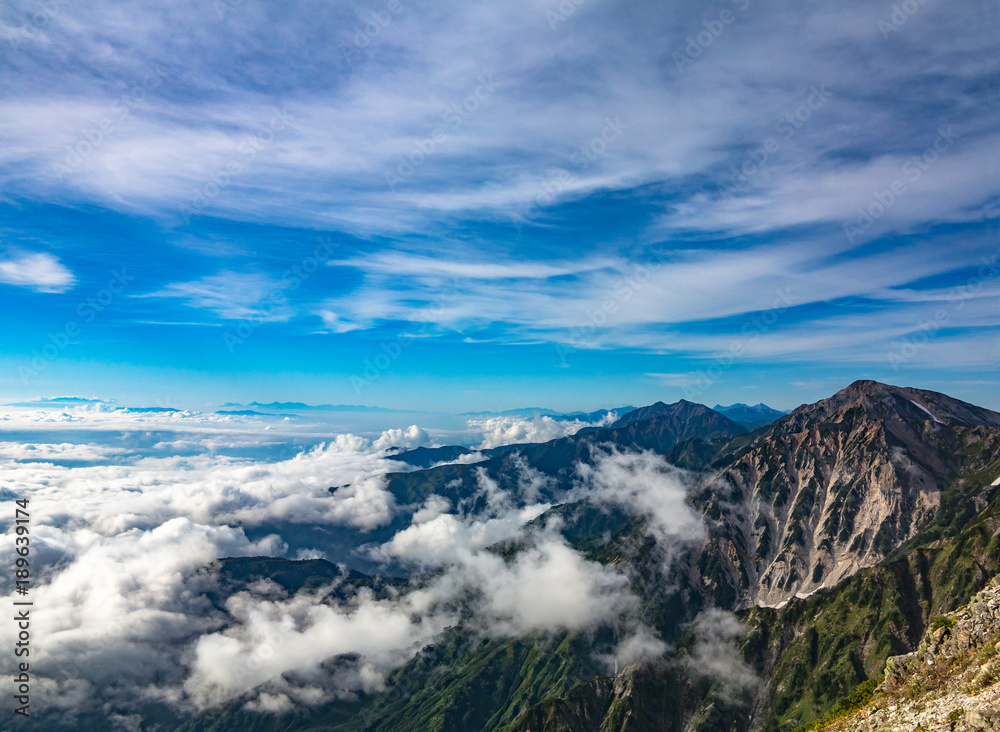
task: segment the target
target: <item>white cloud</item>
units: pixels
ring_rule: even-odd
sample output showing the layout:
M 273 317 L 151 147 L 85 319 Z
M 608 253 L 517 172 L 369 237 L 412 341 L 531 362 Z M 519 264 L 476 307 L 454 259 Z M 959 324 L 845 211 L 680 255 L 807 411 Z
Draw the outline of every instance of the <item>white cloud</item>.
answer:
M 395 428 L 384 431 L 381 435 L 373 444 L 374 449 L 386 450 L 393 448 L 405 448 L 410 449 L 429 444 L 431 438 L 425 430 L 416 425 L 412 425 L 405 430 Z
M 45 253 L 31 253 L 9 258 L 0 262 L 0 282 L 29 288 L 39 292 L 50 293 L 59 293 L 70 289 L 75 282 L 75 277 L 55 256 Z
M 294 560 L 305 560 L 328 559 L 327 553 L 318 549 L 302 548 L 297 551 Z
M 782 143 L 744 197 L 727 204 L 712 200 L 676 211 L 674 223 L 704 228 L 780 226 L 837 217 L 837 209 L 853 210 L 857 193 L 884 184 L 874 168 L 887 149 L 902 158 L 922 147 L 946 108 L 985 150 L 993 128 L 992 81 L 996 75 L 996 21 L 973 2 L 923 8 L 892 43 L 877 31 L 886 9 L 858 2 L 800 8 L 795 12 L 754 5 L 687 69 L 678 70 L 673 58 L 704 25 L 707 10 L 679 3 L 643 6 L 627 18 L 611 7 L 583 9 L 554 31 L 537 1 L 525 0 L 487 9 L 457 2 L 430 7 L 420 2 L 398 15 L 354 67 L 342 57 L 365 7 L 340 6 L 318 13 L 287 7 L 260 14 L 241 8 L 214 25 L 214 45 L 197 33 L 196 7 L 183 1 L 167 9 L 130 5 L 128 23 L 116 22 L 103 6 L 60 7 L 55 18 L 28 38 L 11 25 L 8 37 L 21 41 L 22 73 L 45 79 L 49 94 L 23 94 L 16 73 L 3 112 L 4 188 L 15 192 L 79 197 L 114 207 L 163 211 L 187 204 L 193 188 L 215 178 L 226 181 L 209 212 L 235 217 L 331 224 L 371 233 L 435 230 L 464 211 L 489 220 L 506 219 L 539 199 L 559 202 L 610 189 L 660 184 L 680 193 L 669 202 L 683 205 L 692 185 L 728 179 L 729 170 L 772 135 Z M 935 195 L 899 204 L 893 225 L 967 214 L 990 192 L 975 180 L 985 173 L 971 146 L 938 174 Z M 61 177 L 54 167 L 104 118 L 111 117 L 121 90 L 102 83 L 109 76 L 137 83 L 149 71 L 139 59 L 153 57 L 170 66 L 162 86 L 120 120 L 72 173 Z M 833 98 L 788 140 L 774 125 L 824 81 L 834 90 Z M 286 99 L 294 121 L 250 161 L 237 151 Z M 261 69 L 251 84 L 233 70 L 242 60 L 219 51 L 238 39 L 248 54 L 266 54 L 284 74 Z M 390 190 L 385 178 L 438 131 L 448 134 L 404 182 Z M 448 109 L 468 98 L 487 76 L 494 91 L 457 129 L 442 119 Z M 608 117 L 621 119 L 622 134 L 582 166 L 572 156 L 602 133 Z M 308 39 L 317 31 L 327 44 L 282 44 L 274 28 Z M 316 58 L 337 74 L 337 85 L 315 72 Z M 179 47 L 169 30 L 185 29 L 192 42 Z M 104 54 L 105 48 L 143 49 L 144 54 Z M 90 66 L 71 65 L 77 51 L 95 60 Z M 237 176 L 220 175 L 234 159 L 243 165 Z M 975 90 L 974 104 L 963 103 L 959 88 Z M 949 69 L 952 75 L 927 75 L 928 59 L 931 67 Z M 559 170 L 573 175 L 554 187 Z
M 213 607 L 208 595 L 218 589 L 214 575 L 205 571 L 210 562 L 223 557 L 288 555 L 289 545 L 269 527 L 293 524 L 323 527 L 336 524 L 366 528 L 381 524 L 392 511 L 392 501 L 377 474 L 406 467 L 388 460 L 365 439 L 344 434 L 288 460 L 264 462 L 212 454 L 217 445 L 273 439 L 244 421 L 235 433 L 219 431 L 212 416 L 124 413 L 101 409 L 72 407 L 61 410 L 12 409 L 7 413 L 16 428 L 39 425 L 56 415 L 60 439 L 82 441 L 26 444 L 1 442 L 8 488 L 31 501 L 36 621 L 46 637 L 35 662 L 37 688 L 52 698 L 52 707 L 78 711 L 108 702 L 122 715 L 153 698 L 184 708 L 245 688 L 214 676 L 211 664 L 196 653 L 198 648 L 237 642 L 243 622 L 263 632 L 268 616 L 264 610 L 239 614 L 255 602 L 249 596 L 259 592 L 264 609 L 281 601 L 272 597 L 277 585 L 250 587 L 243 606 L 235 599 L 224 613 Z M 178 447 L 193 454 L 143 457 L 144 445 L 130 445 L 116 427 L 155 423 L 171 423 L 179 438 L 158 448 Z M 374 687 L 379 671 L 412 656 L 410 643 L 386 636 L 386 652 L 374 652 L 370 665 L 357 671 L 366 681 L 360 685 L 343 678 L 341 689 Z M 342 641 L 349 648 L 365 621 L 371 629 L 392 621 L 381 608 L 349 612 Z M 305 637 L 310 648 L 337 650 L 326 635 Z M 300 546 L 295 553 L 299 558 L 318 558 L 324 551 L 314 546 Z M 310 692 L 306 687 L 286 692 L 295 703 L 304 703 Z M 94 464 L 63 468 L 49 460 L 92 460 Z M 0 536 L 0 548 L 13 553 L 13 534 Z M 281 705 L 277 694 L 257 700 L 261 707 Z M 95 439 L 95 427 L 101 427 L 108 443 Z M 339 483 L 350 486 L 331 494 L 328 487 Z M 297 601 L 304 607 L 318 602 L 311 597 Z M 3 628 L 0 638 L 10 640 L 11 628 Z M 400 623 L 409 623 L 407 612 L 400 611 Z M 241 647 L 234 656 L 254 651 Z M 251 527 L 262 529 L 249 539 Z
M 900 302 L 902 289 L 915 282 L 961 268 L 980 268 L 989 243 L 985 235 L 961 236 L 942 233 L 932 244 L 918 243 L 862 254 L 838 231 L 810 244 L 761 243 L 738 250 L 674 246 L 640 262 L 609 262 L 605 268 L 587 269 L 570 278 L 536 279 L 526 275 L 508 282 L 454 275 L 444 291 L 440 279 L 418 273 L 367 276 L 360 285 L 331 304 L 343 320 L 373 328 L 390 321 L 423 322 L 431 335 L 449 331 L 506 343 L 557 342 L 568 350 L 625 348 L 687 354 L 697 359 L 711 359 L 735 349 L 743 360 L 802 358 L 802 352 L 835 360 L 884 361 L 887 339 L 914 332 L 925 320 L 933 318 L 942 298 L 956 293 L 910 291 L 905 305 Z M 991 335 L 986 293 L 980 295 L 982 314 L 970 307 L 952 312 L 949 324 L 978 331 L 965 334 L 953 328 L 950 336 L 978 358 L 989 350 L 973 346 L 977 340 Z M 847 298 L 862 298 L 873 303 L 863 328 L 844 322 L 853 316 L 828 304 Z M 711 330 L 677 326 L 709 320 L 735 319 L 730 326 Z M 685 379 L 683 374 L 666 373 L 661 378 L 672 384 Z M 940 355 L 927 350 L 924 357 L 930 362 Z M 488 444 L 503 444 L 502 433 Z M 527 433 L 523 425 L 509 427 Z M 494 324 L 505 324 L 498 334 Z M 870 343 L 882 348 L 873 353 Z
M 6 441 L 0 443 L 0 458 L 7 458 L 29 462 L 35 462 L 57 460 L 103 461 L 116 456 L 128 453 L 127 448 L 89 444 L 67 443 L 51 443 L 29 444 L 18 442 Z
M 733 614 L 717 609 L 709 609 L 698 616 L 692 626 L 696 640 L 690 656 L 687 660 L 687 667 L 695 676 L 712 679 L 717 682 L 719 696 L 731 704 L 745 701 L 744 694 L 754 689 L 762 681 L 744 659 L 737 645 L 746 631 Z
M 531 503 L 517 508 L 511 495 L 499 488 L 482 470 L 478 470 L 479 496 L 486 498 L 484 513 L 448 513 L 449 502 L 433 494 L 413 516 L 411 524 L 375 550 L 375 556 L 397 560 L 405 565 L 441 570 L 442 574 L 427 590 L 442 601 L 472 593 L 479 598 L 477 620 L 489 634 L 513 635 L 537 630 L 586 629 L 603 622 L 613 622 L 636 603 L 627 586 L 627 578 L 612 568 L 585 559 L 559 536 L 557 522 L 526 532 L 526 527 L 551 507 L 548 503 Z M 495 546 L 514 539 L 526 545 L 509 561 L 491 549 Z
M 369 530 L 388 523 L 391 519 L 395 509 L 395 503 L 392 495 L 384 488 L 384 480 L 378 477 L 371 477 L 345 487 L 338 488 L 333 495 L 331 508 L 325 513 L 331 522 L 352 526 L 362 530 Z
M 377 601 L 363 591 L 351 606 L 321 604 L 318 597 L 304 593 L 283 601 L 263 600 L 242 592 L 228 600 L 227 611 L 236 623 L 226 630 L 202 636 L 196 644 L 191 676 L 185 682 L 185 691 L 200 705 L 218 703 L 250 691 L 267 682 L 275 682 L 287 693 L 292 693 L 301 699 L 304 690 L 283 688 L 280 679 L 287 671 L 306 677 L 327 675 L 317 673 L 321 663 L 341 654 L 356 654 L 360 656 L 357 666 L 337 679 L 339 694 L 354 691 L 373 691 L 381 688 L 385 673 L 407 661 L 415 652 L 443 629 L 447 616 L 425 613 L 416 593 L 395 601 Z M 264 693 L 255 704 L 271 706 L 277 702 L 274 694 Z M 328 696 L 321 692 L 313 701 L 323 701 Z M 322 688 L 322 680 L 316 679 L 316 691 Z
M 189 307 L 212 310 L 219 318 L 227 320 L 241 320 L 250 319 L 254 322 L 285 321 L 292 317 L 293 312 L 285 292 L 289 284 L 259 273 L 241 273 L 225 271 L 195 281 L 171 283 L 161 290 L 132 297 L 173 298 L 184 300 Z
M 621 668 L 646 658 L 657 658 L 663 656 L 669 648 L 652 630 L 642 625 L 635 632 L 624 639 L 614 650 L 612 654 L 604 659 L 606 664 Z
M 620 266 L 620 261 L 608 259 L 597 259 L 578 262 L 489 262 L 452 260 L 395 252 L 383 252 L 373 257 L 330 262 L 330 266 L 348 266 L 368 272 L 385 275 L 440 279 L 449 278 L 484 280 L 507 279 L 531 279 L 546 280 L 557 277 Z
M 650 529 L 667 551 L 681 544 L 701 541 L 706 536 L 703 518 L 687 502 L 690 480 L 686 472 L 667 463 L 663 457 L 652 452 L 626 453 L 614 449 L 609 452 L 597 455 L 592 464 L 579 463 L 576 470 L 582 482 L 575 495 L 586 500 L 615 505 L 650 519 Z
M 592 423 L 579 420 L 556 420 L 549 416 L 542 416 L 531 419 L 521 417 L 503 416 L 471 419 L 466 423 L 472 435 L 481 437 L 482 442 L 475 448 L 479 451 L 506 445 L 525 443 L 540 443 L 575 434 L 585 427 L 606 426 L 617 419 L 617 414 L 609 413 L 605 418 Z
M 531 544 L 509 561 L 488 549 L 493 545 L 514 538 L 525 539 L 524 526 L 543 512 L 548 506 L 541 505 L 510 511 L 498 517 L 478 520 L 444 513 L 412 524 L 379 549 L 380 554 L 424 567 L 441 568 L 444 574 L 431 585 L 428 592 L 442 600 L 471 592 L 478 594 L 478 620 L 492 634 L 513 635 L 537 630 L 586 629 L 602 622 L 612 622 L 635 603 L 627 588 L 627 579 L 612 568 L 586 560 L 555 533 L 548 531 L 526 538 Z
M 410 526 L 395 534 L 391 540 L 378 549 L 378 555 L 395 559 L 407 564 L 439 567 L 472 562 L 473 558 L 489 547 L 520 535 L 526 524 L 536 518 L 549 508 L 548 504 L 535 505 L 519 510 L 511 510 L 500 515 L 488 518 L 474 519 L 455 514 L 441 512 L 448 504 L 439 496 L 431 496 L 428 501 L 413 517 Z
M 316 313 L 323 322 L 324 329 L 331 333 L 342 333 L 363 328 L 364 326 L 344 320 L 334 311 L 327 309 L 319 309 Z
M 438 463 L 435 463 L 433 467 L 437 467 L 442 465 L 455 464 L 463 465 L 468 464 L 473 464 L 484 461 L 489 459 L 489 457 L 480 452 L 476 451 L 458 456 L 456 459 L 449 461 L 442 461 Z
M 537 630 L 588 629 L 602 622 L 613 622 L 626 610 L 634 606 L 636 601 L 627 588 L 627 578 L 610 567 L 587 560 L 561 540 L 550 539 L 520 552 L 511 564 L 505 564 L 500 557 L 480 555 L 476 567 L 479 571 L 480 588 L 486 597 L 485 605 L 499 627 L 514 635 Z
M 282 541 L 273 535 L 256 542 L 248 540 L 242 529 L 201 525 L 176 517 L 148 531 L 132 530 L 105 537 L 87 529 L 68 531 L 39 524 L 35 526 L 36 558 L 46 548 L 62 556 L 32 589 L 36 627 L 43 628 L 45 642 L 32 649 L 35 673 L 49 679 L 66 679 L 58 685 L 86 689 L 90 695 L 111 682 L 130 690 L 172 679 L 179 681 L 185 672 L 181 656 L 184 647 L 201 634 L 218 628 L 224 622 L 204 595 L 213 585 L 211 577 L 201 570 L 214 559 L 225 556 L 272 555 L 284 552 Z M 12 627 L 0 630 L 4 641 L 14 642 Z M 68 703 L 60 692 L 50 698 L 56 707 Z M 5 536 L 2 542 L 13 553 L 13 536 Z

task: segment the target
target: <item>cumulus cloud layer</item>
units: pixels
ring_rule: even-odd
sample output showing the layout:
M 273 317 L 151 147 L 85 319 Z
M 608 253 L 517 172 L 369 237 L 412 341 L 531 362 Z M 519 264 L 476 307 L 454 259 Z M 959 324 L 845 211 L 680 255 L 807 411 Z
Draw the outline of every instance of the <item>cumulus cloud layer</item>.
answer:
M 448 500 L 432 494 L 412 517 L 410 525 L 375 550 L 376 554 L 426 569 L 444 570 L 431 589 L 442 598 L 473 592 L 477 595 L 481 622 L 486 623 L 492 633 L 511 634 L 533 630 L 582 629 L 613 620 L 633 602 L 625 587 L 626 578 L 612 569 L 587 560 L 569 546 L 558 533 L 556 524 L 528 531 L 525 527 L 552 507 L 547 502 L 519 505 L 482 470 L 478 472 L 479 495 L 486 497 L 486 510 L 478 513 L 452 512 Z M 527 545 L 509 562 L 491 548 L 514 539 Z
M 650 529 L 665 548 L 704 539 L 705 529 L 702 518 L 686 501 L 691 479 L 685 471 L 667 464 L 662 457 L 650 452 L 626 453 L 612 450 L 597 456 L 593 464 L 581 463 L 576 467 L 583 484 L 578 495 L 585 496 L 590 500 L 616 505 L 649 519 Z
M 515 460 L 518 479 L 509 492 L 479 468 L 475 492 L 458 503 L 433 493 L 417 505 L 401 506 L 387 489 L 384 474 L 404 468 L 390 457 L 401 441 L 427 441 L 423 429 L 389 430 L 373 441 L 345 433 L 285 460 L 264 461 L 218 455 L 208 449 L 221 434 L 195 430 L 174 441 L 203 448 L 194 454 L 147 456 L 115 443 L 116 430 L 95 433 L 91 428 L 109 417 L 102 409 L 66 408 L 78 431 L 60 429 L 57 443 L 0 441 L 7 490 L 31 500 L 37 634 L 46 641 L 33 650 L 39 687 L 60 708 L 71 714 L 105 703 L 125 715 L 157 701 L 187 713 L 242 696 L 249 710 L 277 712 L 382 688 L 386 676 L 450 626 L 462 621 L 474 632 L 495 637 L 621 625 L 625 632 L 614 658 L 625 662 L 665 652 L 665 644 L 651 631 L 627 620 L 639 605 L 621 569 L 589 560 L 563 539 L 560 520 L 549 516 L 550 478 Z M 353 544 L 366 560 L 407 568 L 414 576 L 386 595 L 363 589 L 343 596 L 330 593 L 340 581 L 292 595 L 271 581 L 255 582 L 223 597 L 219 577 L 207 568 L 223 557 L 338 557 L 327 538 L 337 531 L 353 532 Z M 650 517 L 652 530 L 664 544 L 698 538 L 699 521 L 683 504 L 683 481 L 655 456 L 608 453 L 590 467 L 580 467 L 580 484 L 564 497 L 619 504 Z M 12 625 L 0 626 L 0 642 L 13 643 Z M 0 550 L 13 551 L 13 536 L 0 537 Z M 147 416 L 115 414 L 114 420 L 145 420 Z M 271 439 L 261 425 L 256 437 Z M 308 545 L 297 534 L 310 530 Z
M 386 430 L 372 445 L 377 449 L 386 449 L 397 447 L 411 449 L 429 444 L 430 438 L 427 431 L 416 425 L 412 425 L 405 430 L 397 428 Z
M 215 454 L 216 445 L 266 443 L 273 439 L 258 423 L 256 435 L 248 422 L 238 434 L 219 431 L 217 418 L 195 419 L 171 435 L 178 438 L 158 449 L 182 448 L 185 454 L 149 457 L 146 442 L 133 446 L 115 426 L 184 421 L 176 414 L 130 414 L 80 406 L 54 412 L 15 411 L 4 416 L 21 428 L 57 421 L 56 442 L 0 441 L 6 491 L 30 500 L 36 633 L 40 641 L 31 653 L 41 692 L 56 705 L 77 712 L 93 702 L 111 701 L 127 711 L 131 704 L 161 700 L 185 709 L 246 689 L 211 677 L 198 648 L 210 648 L 215 634 L 227 629 L 235 638 L 251 616 L 240 615 L 240 599 L 232 600 L 222 612 L 208 597 L 218 589 L 214 575 L 204 570 L 217 558 L 245 556 L 286 556 L 290 547 L 273 528 L 290 525 L 342 527 L 364 531 L 389 521 L 395 506 L 379 475 L 404 468 L 363 438 L 345 433 L 289 459 L 269 462 Z M 12 555 L 15 537 L 5 532 L 0 543 Z M 13 644 L 11 625 L 0 630 L 1 637 Z
M 617 419 L 616 413 L 609 413 L 605 418 L 594 422 L 586 422 L 578 419 L 570 420 L 558 420 L 546 415 L 531 419 L 509 416 L 500 416 L 469 420 L 468 425 L 473 434 L 481 434 L 482 441 L 476 449 L 488 449 L 511 444 L 543 442 L 575 434 L 585 427 L 607 426 Z
M 272 600 L 241 593 L 229 599 L 226 610 L 235 622 L 226 630 L 201 636 L 195 646 L 191 674 L 183 687 L 198 706 L 221 702 L 250 691 L 268 682 L 274 682 L 270 689 L 255 700 L 258 707 L 266 709 L 283 696 L 282 708 L 294 701 L 307 704 L 327 700 L 326 687 L 341 695 L 356 691 L 373 691 L 381 688 L 385 672 L 400 665 L 443 629 L 445 620 L 454 620 L 444 614 L 427 613 L 422 593 L 410 593 L 399 600 L 377 601 L 363 591 L 351 605 L 325 604 L 316 595 L 300 594 L 288 599 Z M 329 673 L 319 671 L 322 663 L 345 653 L 361 657 L 358 662 L 336 671 L 332 685 Z M 281 677 L 292 672 L 300 680 L 298 684 L 285 682 Z

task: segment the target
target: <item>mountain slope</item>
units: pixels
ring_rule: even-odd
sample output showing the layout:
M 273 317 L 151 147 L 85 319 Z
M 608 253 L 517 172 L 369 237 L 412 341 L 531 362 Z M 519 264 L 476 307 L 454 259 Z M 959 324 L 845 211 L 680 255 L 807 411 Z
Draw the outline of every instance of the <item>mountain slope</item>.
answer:
M 963 605 L 1000 570 L 1000 488 L 988 477 L 1000 472 L 1000 451 L 992 449 L 992 464 L 985 470 L 967 470 L 948 490 L 944 507 L 930 526 L 888 560 L 845 579 L 834 588 L 821 590 L 805 599 L 794 598 L 780 608 L 750 607 L 738 613 L 747 630 L 741 642 L 742 655 L 763 680 L 753 700 L 735 705 L 670 664 L 653 675 L 644 669 L 639 690 L 652 683 L 659 695 L 629 692 L 615 695 L 612 689 L 634 687 L 598 678 L 544 704 L 520 718 L 518 732 L 552 732 L 563 729 L 627 729 L 640 731 L 693 729 L 706 719 L 714 720 L 702 729 L 724 729 L 778 732 L 817 720 L 855 687 L 880 675 L 890 657 L 915 651 L 934 618 Z M 654 720 L 619 728 L 616 720 L 622 709 L 633 710 L 633 720 L 651 714 Z M 673 701 L 682 721 L 657 718 L 664 695 Z M 559 727 L 568 710 L 590 710 L 590 716 L 573 718 L 578 727 Z M 681 655 L 691 643 L 683 638 L 678 645 Z M 984 510 L 974 508 L 988 501 Z
M 662 417 L 673 418 L 680 414 L 690 414 L 696 412 L 702 415 L 708 408 L 703 405 L 690 402 L 686 400 L 682 400 L 673 404 L 667 404 L 661 401 L 645 407 L 635 408 L 624 414 L 616 421 L 610 425 L 613 429 L 637 422 Z
M 753 729 L 778 730 L 815 719 L 855 686 L 879 674 L 888 657 L 914 650 L 932 617 L 964 601 L 1000 569 L 1000 486 L 994 484 L 1000 472 L 1000 415 L 935 393 L 861 382 L 820 403 L 803 407 L 718 461 L 697 499 L 718 522 L 699 562 L 703 582 L 717 590 L 706 598 L 733 608 L 752 605 L 740 613 L 750 630 L 743 649 L 766 682 L 753 705 Z M 895 528 L 907 520 L 906 508 L 921 490 L 932 491 L 936 499 L 924 515 L 908 521 L 913 530 L 888 537 L 880 555 L 856 556 L 841 580 L 805 599 L 797 599 L 798 587 L 765 588 L 778 608 L 755 607 L 754 574 L 744 568 L 757 561 L 766 569 L 767 557 L 757 557 L 751 552 L 754 525 L 769 504 L 760 497 L 791 472 L 782 536 L 813 536 L 813 545 L 837 547 L 837 537 L 827 533 L 837 500 L 821 498 L 840 477 L 844 491 L 858 495 L 853 511 L 868 523 L 871 537 L 885 524 Z M 535 710 L 524 730 L 555 731 L 572 710 L 598 710 L 598 717 L 574 718 L 580 729 L 614 729 L 608 682 L 597 679 Z M 797 531 L 794 506 L 807 505 L 792 497 L 812 478 L 819 486 L 816 499 L 796 519 L 806 528 Z M 708 704 L 723 729 L 747 729 L 726 705 Z M 682 724 L 634 726 L 629 729 L 691 728 L 696 712 Z M 674 680 L 660 690 L 681 699 L 687 686 Z M 840 549 L 850 556 L 851 535 Z M 879 521 L 879 512 L 885 505 L 892 509 Z M 648 705 L 631 697 L 627 704 Z
M 742 588 L 745 603 L 777 605 L 795 596 L 833 585 L 863 568 L 875 565 L 930 523 L 941 505 L 943 491 L 965 468 L 987 458 L 985 445 L 995 443 L 1000 415 L 937 393 L 859 381 L 829 399 L 799 408 L 774 424 L 727 462 L 718 460 L 696 499 L 709 514 L 718 513 L 715 534 L 722 546 L 724 580 Z

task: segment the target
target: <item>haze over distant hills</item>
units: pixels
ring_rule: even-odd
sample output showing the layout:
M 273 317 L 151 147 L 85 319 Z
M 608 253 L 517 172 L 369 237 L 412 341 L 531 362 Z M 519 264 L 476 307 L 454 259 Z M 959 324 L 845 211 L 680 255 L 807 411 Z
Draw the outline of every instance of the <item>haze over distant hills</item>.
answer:
M 717 404 L 714 409 L 728 416 L 749 429 L 753 429 L 773 422 L 788 413 L 774 409 L 762 403 L 752 406 L 738 403 L 725 407 Z
M 255 408 L 290 411 L 306 411 L 311 410 L 324 411 L 391 413 L 404 413 L 409 412 L 413 410 L 402 410 L 380 407 L 375 407 L 360 405 L 347 405 L 343 404 L 333 405 L 329 404 L 311 405 L 299 402 L 278 402 L 262 403 L 255 401 L 246 406 Z M 230 403 L 223 406 L 230 407 L 240 407 L 244 405 Z
M 92 405 L 107 403 L 113 404 L 114 400 L 105 401 L 97 399 L 70 396 L 64 397 L 39 398 L 31 401 L 10 403 L 5 406 L 25 407 L 48 406 L 69 406 Z

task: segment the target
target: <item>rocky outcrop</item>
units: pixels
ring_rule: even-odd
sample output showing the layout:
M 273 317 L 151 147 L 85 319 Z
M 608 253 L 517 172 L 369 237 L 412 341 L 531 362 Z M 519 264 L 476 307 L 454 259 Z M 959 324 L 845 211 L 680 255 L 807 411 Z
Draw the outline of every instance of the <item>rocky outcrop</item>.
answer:
M 914 653 L 890 658 L 886 666 L 884 681 L 873 702 L 854 714 L 819 728 L 831 732 L 862 730 L 892 732 L 913 730 L 963 732 L 977 730 L 1000 731 L 1000 580 L 995 580 L 990 587 L 976 595 L 969 605 L 956 612 L 937 618 Z

